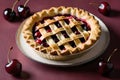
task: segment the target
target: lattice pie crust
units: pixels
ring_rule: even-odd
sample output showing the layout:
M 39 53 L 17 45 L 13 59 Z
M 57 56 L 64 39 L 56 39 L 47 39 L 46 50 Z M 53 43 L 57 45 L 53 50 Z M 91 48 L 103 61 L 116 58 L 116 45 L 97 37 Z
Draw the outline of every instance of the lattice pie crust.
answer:
M 95 42 L 99 39 L 101 31 L 99 23 L 90 13 L 82 9 L 75 8 L 71 7 L 67 7 L 62 6 L 58 7 L 53 7 L 49 9 L 45 9 L 39 12 L 37 12 L 26 20 L 23 26 L 23 31 L 22 29 L 23 36 L 26 42 L 27 43 L 41 56 L 48 59 L 55 60 L 66 60 L 71 59 L 83 54 L 82 52 L 86 51 L 87 49 L 92 47 Z

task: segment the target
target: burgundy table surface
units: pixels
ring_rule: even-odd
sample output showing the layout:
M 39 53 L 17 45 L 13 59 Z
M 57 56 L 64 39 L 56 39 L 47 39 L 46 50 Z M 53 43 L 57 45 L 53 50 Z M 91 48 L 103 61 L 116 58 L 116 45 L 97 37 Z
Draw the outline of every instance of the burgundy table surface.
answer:
M 115 67 L 115 69 L 111 74 L 109 77 L 104 77 L 98 74 L 97 71 L 97 67 L 100 57 L 88 63 L 81 66 L 72 67 L 66 68 L 52 66 L 39 63 L 32 60 L 23 55 L 21 51 L 18 48 L 16 44 L 16 40 L 15 38 L 17 30 L 18 29 L 21 22 L 10 22 L 6 21 L 3 17 L 3 10 L 6 8 L 11 7 L 13 3 L 16 0 L 0 0 L 0 80 L 120 80 L 120 0 L 105 0 L 106 1 L 111 5 L 112 9 L 111 16 L 107 17 L 100 14 L 97 9 L 97 6 L 93 5 L 89 5 L 90 2 L 94 2 L 98 3 L 102 1 L 104 1 L 102 0 L 60 0 L 49 0 L 51 1 L 45 0 L 30 0 L 28 4 L 27 4 L 30 8 L 32 12 L 40 11 L 40 10 L 54 6 L 69 6 L 81 8 L 86 10 L 92 13 L 101 19 L 107 26 L 110 32 L 110 43 L 108 47 L 101 57 L 106 58 L 108 57 L 114 48 L 118 48 L 118 51 L 114 55 L 111 60 Z M 6 72 L 4 67 L 7 61 L 7 53 L 10 46 L 13 46 L 14 48 L 12 55 L 11 53 L 11 58 L 16 58 L 21 62 L 23 66 L 23 70 L 22 74 L 23 74 L 21 78 L 16 78 L 12 76 L 7 73 Z M 23 4 L 27 0 L 22 0 L 15 6 L 15 10 L 16 10 L 18 5 Z

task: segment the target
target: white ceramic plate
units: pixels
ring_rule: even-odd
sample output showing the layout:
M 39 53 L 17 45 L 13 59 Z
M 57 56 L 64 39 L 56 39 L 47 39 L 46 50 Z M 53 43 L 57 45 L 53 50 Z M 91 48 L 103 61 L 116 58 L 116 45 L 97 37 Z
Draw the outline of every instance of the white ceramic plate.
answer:
M 63 66 L 70 66 L 81 65 L 90 61 L 91 61 L 99 56 L 105 51 L 108 46 L 110 38 L 109 31 L 106 26 L 100 19 L 95 16 L 95 17 L 99 22 L 101 26 L 102 31 L 101 36 L 96 45 L 91 49 L 89 50 L 91 51 L 86 52 L 86 54 L 82 56 L 71 60 L 63 61 L 55 61 L 46 59 L 41 57 L 34 52 L 32 48 L 31 50 L 31 48 L 25 41 L 22 35 L 21 31 L 23 26 L 21 25 L 23 25 L 25 21 L 22 23 L 17 32 L 16 38 L 16 42 L 18 47 L 25 56 L 29 57 L 29 58 L 38 62 L 50 65 Z

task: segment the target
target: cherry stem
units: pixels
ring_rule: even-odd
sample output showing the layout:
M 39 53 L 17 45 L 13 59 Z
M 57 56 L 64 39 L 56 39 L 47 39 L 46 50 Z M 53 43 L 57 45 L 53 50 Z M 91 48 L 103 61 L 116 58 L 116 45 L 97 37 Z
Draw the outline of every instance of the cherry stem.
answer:
M 18 1 L 19 1 L 21 0 L 16 0 L 13 5 L 12 8 L 12 12 L 14 9 L 14 8 Z
M 12 46 L 11 46 L 8 52 L 8 53 L 7 57 L 8 63 L 10 63 L 10 53 L 13 48 Z
M 89 5 L 91 5 L 98 6 L 99 4 L 95 2 L 90 2 Z
M 25 5 L 24 3 L 24 8 L 26 5 L 29 1 L 30 0 L 26 0 Z
M 115 48 L 109 57 L 108 56 L 107 62 L 109 62 L 114 53 L 119 49 Z

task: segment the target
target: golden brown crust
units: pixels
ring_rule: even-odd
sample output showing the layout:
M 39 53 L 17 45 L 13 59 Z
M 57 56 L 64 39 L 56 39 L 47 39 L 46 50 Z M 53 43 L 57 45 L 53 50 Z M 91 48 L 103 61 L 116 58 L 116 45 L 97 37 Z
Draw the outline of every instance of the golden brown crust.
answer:
M 54 60 L 64 60 L 69 59 L 76 55 L 80 55 L 82 51 L 84 51 L 90 47 L 97 41 L 100 36 L 101 31 L 99 23 L 91 14 L 86 11 L 85 10 L 71 7 L 66 7 L 63 6 L 59 7 L 53 7 L 49 9 L 43 10 L 41 11 L 36 13 L 26 20 L 24 25 L 23 26 L 23 31 L 22 29 L 23 35 L 27 43 L 37 51 L 37 53 L 43 57 Z M 72 26 L 76 25 L 76 29 L 77 27 L 80 32 L 81 30 L 78 25 L 78 28 L 77 25 L 82 23 L 76 21 L 71 21 L 70 26 L 64 26 L 63 26 L 66 31 L 67 29 L 68 31 L 66 32 L 70 35 L 70 39 L 68 38 L 63 38 L 56 44 L 51 40 L 49 36 L 54 34 L 58 33 L 57 36 L 60 38 L 61 38 L 61 34 L 59 34 L 59 32 L 63 30 L 63 28 L 56 29 L 51 33 L 46 33 L 44 29 L 42 28 L 48 25 L 50 25 L 50 28 L 53 28 L 52 22 L 53 24 L 56 21 L 60 21 L 61 25 L 62 24 L 62 20 L 66 17 L 62 16 L 58 17 L 56 16 L 54 21 L 49 19 L 44 22 L 44 24 L 39 23 L 38 27 L 37 25 L 37 30 L 38 28 L 42 35 L 42 37 L 40 38 L 44 39 L 46 38 L 47 43 L 51 46 L 47 47 L 44 47 L 39 44 L 35 42 L 32 31 L 32 27 L 33 27 L 35 23 L 40 21 L 46 17 L 49 17 L 57 15 L 59 14 L 63 15 L 65 14 L 69 14 L 76 17 L 86 21 L 88 25 L 92 28 L 91 29 L 90 31 L 85 31 L 81 33 L 84 37 L 86 40 L 87 41 L 83 43 L 78 40 L 79 39 L 81 35 L 77 35 L 71 34 L 70 30 L 68 30 L 70 28 L 68 27 L 74 27 Z M 70 46 L 67 42 L 70 42 L 71 40 L 75 40 L 74 41 L 77 46 L 74 48 Z M 64 47 L 68 50 L 60 50 L 58 46 L 61 46 L 59 45 L 64 45 Z

